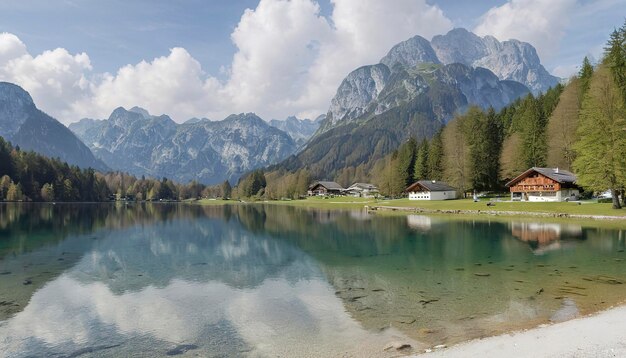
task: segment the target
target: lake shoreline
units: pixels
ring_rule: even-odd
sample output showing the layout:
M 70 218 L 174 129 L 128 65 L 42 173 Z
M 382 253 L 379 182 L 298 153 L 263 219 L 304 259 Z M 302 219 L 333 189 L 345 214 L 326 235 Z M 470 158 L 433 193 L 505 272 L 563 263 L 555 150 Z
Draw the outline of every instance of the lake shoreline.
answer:
M 626 303 L 585 316 L 559 323 L 542 325 L 536 327 L 489 337 L 467 341 L 450 347 L 417 354 L 412 357 L 457 357 L 480 356 L 484 358 L 509 356 L 522 357 L 535 357 L 539 356 L 554 357 L 609 357 L 626 356 Z
M 507 217 L 587 220 L 613 222 L 626 221 L 626 212 L 622 215 L 595 214 L 555 211 L 534 211 L 499 209 L 500 202 L 484 210 L 476 209 L 454 208 L 460 205 L 456 202 L 437 203 L 438 208 L 430 208 L 421 206 L 417 203 L 397 202 L 390 202 L 370 200 L 366 201 L 362 200 L 340 200 L 332 198 L 328 200 L 313 199 L 282 201 L 252 201 L 248 202 L 238 201 L 206 200 L 200 200 L 192 203 L 199 205 L 231 205 L 256 204 L 279 205 L 314 209 L 345 210 L 353 209 L 358 210 L 365 210 L 369 213 L 376 214 L 376 213 L 385 214 L 390 213 L 407 214 L 465 215 L 470 216 Z M 535 203 L 539 205 L 549 205 L 553 203 Z M 598 205 L 603 204 L 584 204 L 581 206 Z M 480 205 L 486 202 L 480 202 L 472 204 Z
M 513 211 L 501 210 L 457 210 L 451 209 L 447 210 L 443 209 L 428 209 L 417 207 L 397 207 L 380 205 L 382 206 L 363 207 L 370 212 L 375 213 L 379 211 L 405 212 L 408 214 L 439 214 L 462 215 L 476 215 L 495 216 L 514 217 L 518 216 L 527 217 L 550 218 L 569 219 L 612 220 L 626 220 L 626 217 L 622 216 L 598 215 L 589 215 L 562 213 L 538 212 Z

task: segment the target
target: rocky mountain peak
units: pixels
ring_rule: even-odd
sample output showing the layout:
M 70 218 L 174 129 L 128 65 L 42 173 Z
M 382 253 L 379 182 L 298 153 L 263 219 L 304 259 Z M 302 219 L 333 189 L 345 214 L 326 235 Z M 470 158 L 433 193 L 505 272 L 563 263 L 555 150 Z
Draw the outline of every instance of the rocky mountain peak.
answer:
M 111 114 L 108 119 L 110 122 L 123 127 L 129 125 L 135 121 L 142 121 L 151 117 L 146 118 L 142 113 L 127 110 L 123 107 L 117 107 Z
M 541 64 L 536 51 L 532 45 L 518 40 L 498 41 L 495 37 L 489 36 L 481 37 L 463 28 L 456 28 L 443 35 L 435 36 L 431 42 L 419 36 L 415 36 L 394 46 L 379 64 L 360 67 L 352 72 L 343 80 L 331 102 L 327 117 L 320 126 L 320 132 L 356 119 L 365 120 L 367 116 L 380 114 L 425 91 L 433 83 L 428 74 L 438 70 L 443 65 L 461 64 L 473 69 L 484 68 L 490 72 L 467 72 L 476 83 L 463 83 L 462 89 L 471 104 L 501 106 L 516 94 L 527 92 L 524 86 L 536 95 L 559 83 L 558 78 L 549 74 Z M 485 84 L 494 89 L 488 97 L 484 97 Z M 441 73 L 452 73 L 456 70 L 468 70 L 454 67 L 450 67 Z M 498 84 L 499 81 L 518 81 L 522 86 L 511 84 Z M 501 96 L 496 95 L 498 90 L 506 90 L 509 92 Z M 473 99 L 480 99 L 480 103 L 472 103 Z
M 334 98 L 332 99 L 328 117 L 326 122 L 333 125 L 344 119 L 351 119 L 356 118 L 365 113 L 366 108 L 384 89 L 391 74 L 389 67 L 384 64 L 378 64 L 374 65 L 360 67 L 349 74 L 341 83 Z
M 95 158 L 88 148 L 65 126 L 55 119 L 38 109 L 29 93 L 15 84 L 0 81 L 0 135 L 25 150 L 31 150 L 46 156 L 61 159 L 71 164 L 105 170 L 106 166 Z
M 150 113 L 146 110 L 143 108 L 137 106 L 133 106 L 129 111 L 130 112 L 132 112 L 140 114 L 146 119 L 150 119 L 151 117 Z
M 431 42 L 433 48 L 441 62 L 445 64 L 456 63 L 461 63 L 474 67 L 483 67 L 489 69 L 502 80 L 510 80 L 519 82 L 525 85 L 535 94 L 545 91 L 559 82 L 558 78 L 549 74 L 547 70 L 542 65 L 535 49 L 531 44 L 513 39 L 501 42 L 492 36 L 480 37 L 462 28 L 456 28 L 444 35 L 435 36 Z
M 250 112 L 251 113 L 230 114 L 225 120 L 224 118 L 224 122 L 234 122 L 247 123 L 259 125 L 261 123 L 265 124 L 265 121 L 264 121 L 258 116 L 254 113 Z
M 431 43 L 441 62 L 446 64 L 453 63 L 462 63 L 471 66 L 474 61 L 488 55 L 487 47 L 482 38 L 463 28 L 456 28 L 443 35 L 438 35 L 433 38 Z
M 396 45 L 390 50 L 386 56 L 382 58 L 380 62 L 392 70 L 397 63 L 407 67 L 413 67 L 420 63 L 433 63 L 438 64 L 440 61 L 437 56 L 429 41 L 420 36 L 415 36 Z
M 315 121 L 308 119 L 300 119 L 295 116 L 290 116 L 283 120 L 278 120 L 274 119 L 269 122 L 270 125 L 279 129 L 287 133 L 296 143 L 301 148 L 311 137 L 315 133 L 324 117 L 318 116 Z
M 14 84 L 6 82 L 0 82 L 0 113 L 4 114 L 0 118 L 0 134 L 10 139 L 19 129 L 26 119 L 27 117 L 27 112 L 35 108 L 32 98 L 29 93 L 20 87 Z
M 12 83 L 6 82 L 0 82 L 0 103 L 7 106 L 9 101 L 13 106 L 29 107 L 33 107 L 35 106 L 32 98 L 29 93 L 19 86 Z
M 210 121 L 206 119 L 188 121 L 182 124 L 177 124 L 167 115 L 145 117 L 143 111 L 128 111 L 120 107 L 113 111 L 109 119 L 100 121 L 86 120 L 70 126 L 90 147 L 94 153 L 113 169 L 125 171 L 137 175 L 164 176 L 182 182 L 194 180 L 209 184 L 214 184 L 227 180 L 236 181 L 240 175 L 250 170 L 275 163 L 294 153 L 297 144 L 284 132 L 271 126 L 253 113 L 245 113 L 232 115 L 222 121 Z

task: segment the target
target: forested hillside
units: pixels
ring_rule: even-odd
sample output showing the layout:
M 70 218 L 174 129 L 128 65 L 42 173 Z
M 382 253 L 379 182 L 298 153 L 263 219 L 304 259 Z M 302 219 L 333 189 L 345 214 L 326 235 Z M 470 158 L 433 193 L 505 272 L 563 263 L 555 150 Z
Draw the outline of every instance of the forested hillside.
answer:
M 601 62 L 594 67 L 585 57 L 578 74 L 570 79 L 566 85 L 558 85 L 537 96 L 530 94 L 515 101 L 498 112 L 473 107 L 461 115 L 457 115 L 444 127 L 439 129 L 435 126 L 421 128 L 421 133 L 434 133 L 430 140 L 427 136 L 411 137 L 401 144 L 390 140 L 375 143 L 374 153 L 382 153 L 384 148 L 397 147 L 387 156 L 374 155 L 368 160 L 359 162 L 361 147 L 373 145 L 366 135 L 355 136 L 353 130 L 342 128 L 345 132 L 337 133 L 339 145 L 329 152 L 341 165 L 341 169 L 318 167 L 326 158 L 311 156 L 302 158 L 308 163 L 291 163 L 292 167 L 273 167 L 267 174 L 279 189 L 270 192 L 267 197 L 295 196 L 303 193 L 296 178 L 310 175 L 308 168 L 313 168 L 313 179 L 333 179 L 344 186 L 357 182 L 369 181 L 378 185 L 384 195 L 399 197 L 408 184 L 417 179 L 443 180 L 463 191 L 502 191 L 506 182 L 530 167 L 556 167 L 573 171 L 578 175 L 578 184 L 588 191 L 604 191 L 610 188 L 614 195 L 614 206 L 619 207 L 618 195 L 626 188 L 626 24 L 612 33 Z M 415 129 L 401 118 L 407 118 L 405 105 L 385 113 L 387 123 L 393 122 L 386 130 L 413 133 Z M 433 122 L 424 119 L 423 126 Z M 335 174 L 324 177 L 321 173 Z
M 32 151 L 23 151 L 18 147 L 14 147 L 0 136 L 0 201 L 27 201 L 96 202 L 112 200 L 179 200 L 202 197 L 230 197 L 231 187 L 227 181 L 220 185 L 214 186 L 205 186 L 194 181 L 184 184 L 176 183 L 166 178 L 160 180 L 147 178 L 137 178 L 131 175 L 119 172 L 100 173 L 91 168 L 85 169 L 70 165 L 57 159 L 48 158 Z

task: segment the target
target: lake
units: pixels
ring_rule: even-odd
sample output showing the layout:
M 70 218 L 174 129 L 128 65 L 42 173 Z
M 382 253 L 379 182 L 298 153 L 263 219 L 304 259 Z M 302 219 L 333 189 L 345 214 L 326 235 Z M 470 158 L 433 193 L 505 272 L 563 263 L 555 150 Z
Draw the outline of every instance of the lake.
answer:
M 273 205 L 202 206 L 173 204 L 0 204 L 0 357 L 56 356 L 60 357 L 175 356 L 231 357 L 302 356 L 398 356 L 432 347 L 568 319 L 622 303 L 626 295 L 626 232 L 614 224 L 516 219 L 427 216 L 378 216 L 359 211 L 329 211 Z M 391 342 L 411 344 L 412 349 L 385 349 Z

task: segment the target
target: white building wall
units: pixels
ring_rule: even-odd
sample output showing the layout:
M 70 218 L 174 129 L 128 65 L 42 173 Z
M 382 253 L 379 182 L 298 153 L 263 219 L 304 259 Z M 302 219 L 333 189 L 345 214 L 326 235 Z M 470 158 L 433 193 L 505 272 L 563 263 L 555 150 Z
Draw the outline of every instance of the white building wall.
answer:
M 541 192 L 533 193 L 528 193 L 528 201 L 533 202 L 557 202 L 569 200 L 570 201 L 574 200 L 578 200 L 579 196 L 579 191 L 576 189 L 564 189 L 554 193 Z
M 431 200 L 447 200 L 456 199 L 456 191 L 451 190 L 453 191 L 433 192 L 431 196 Z
M 440 200 L 445 200 L 456 199 L 456 191 L 445 191 L 441 192 L 409 192 L 409 200 L 433 200 L 431 201 Z
M 409 195 L 409 200 L 431 200 L 430 197 L 430 192 L 410 192 Z

